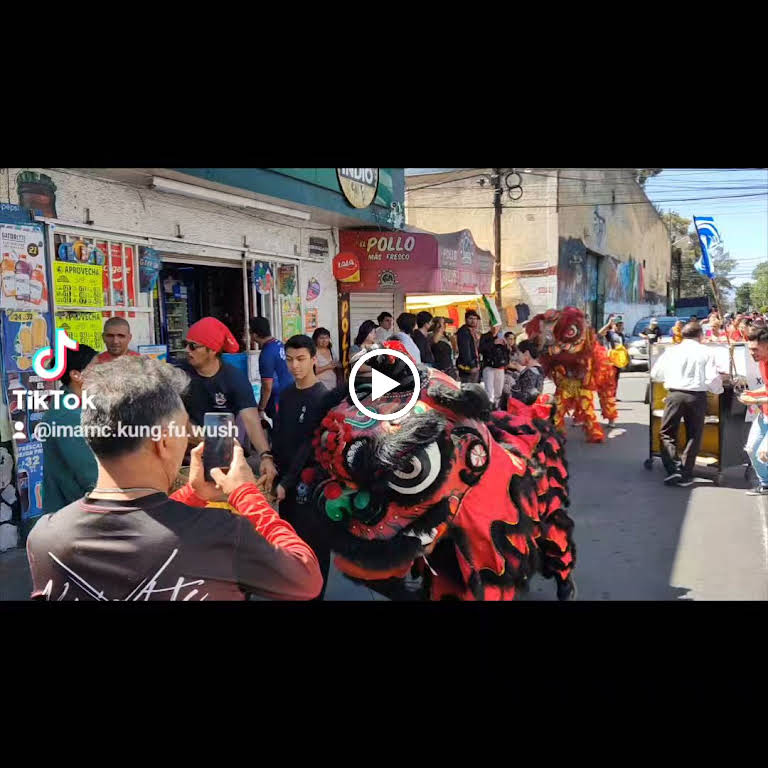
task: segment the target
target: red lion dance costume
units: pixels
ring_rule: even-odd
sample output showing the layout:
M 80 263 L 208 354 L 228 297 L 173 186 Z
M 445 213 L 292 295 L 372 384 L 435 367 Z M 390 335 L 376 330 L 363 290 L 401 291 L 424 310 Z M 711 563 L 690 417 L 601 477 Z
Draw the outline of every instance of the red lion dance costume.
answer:
M 594 394 L 597 390 L 603 416 L 612 424 L 618 417 L 616 406 L 616 382 L 614 369 L 603 346 L 599 344 L 594 329 L 590 328 L 582 311 L 572 306 L 561 310 L 549 310 L 545 313 L 534 316 L 525 326 L 528 338 L 537 340 L 544 353 L 540 359 L 544 373 L 553 380 L 556 386 L 555 402 L 556 406 L 555 424 L 560 431 L 564 431 L 564 417 L 572 411 L 574 423 L 582 423 L 589 443 L 603 442 L 605 437 L 594 408 Z
M 559 600 L 573 599 L 576 590 L 571 575 L 574 564 L 573 523 L 566 512 L 568 502 L 568 476 L 561 437 L 550 422 L 551 406 L 544 401 L 531 407 L 516 402 L 509 413 L 491 412 L 488 398 L 481 385 L 461 385 L 440 371 L 419 366 L 419 402 L 398 421 L 377 421 L 358 411 L 349 398 L 338 402 L 345 392 L 337 390 L 337 405 L 328 412 L 315 436 L 316 457 L 325 474 L 314 490 L 314 506 L 326 523 L 337 567 L 349 577 L 379 589 L 402 581 L 409 572 L 422 574 L 424 599 L 511 600 L 526 587 L 529 577 L 537 571 L 556 581 Z M 400 387 L 372 401 L 369 384 L 360 383 L 356 393 L 365 406 L 378 414 L 401 410 L 415 387 L 410 371 L 400 359 L 381 355 L 368 364 L 400 382 Z M 404 351 L 399 342 L 386 342 L 385 347 Z

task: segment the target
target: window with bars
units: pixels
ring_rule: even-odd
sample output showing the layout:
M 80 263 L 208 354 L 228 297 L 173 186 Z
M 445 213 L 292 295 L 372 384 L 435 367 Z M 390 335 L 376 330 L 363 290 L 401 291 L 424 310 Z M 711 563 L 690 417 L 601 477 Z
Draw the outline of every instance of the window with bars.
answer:
M 52 268 L 55 288 L 53 292 L 53 310 L 58 314 L 65 312 L 100 312 L 105 319 L 114 315 L 129 319 L 134 339 L 132 346 L 154 343 L 155 328 L 153 304 L 149 293 L 140 291 L 138 274 L 139 244 L 96 236 L 90 237 L 75 233 L 58 230 L 53 235 L 54 261 L 101 267 L 101 286 L 92 280 L 86 284 L 73 281 L 68 284 L 57 283 L 56 270 Z

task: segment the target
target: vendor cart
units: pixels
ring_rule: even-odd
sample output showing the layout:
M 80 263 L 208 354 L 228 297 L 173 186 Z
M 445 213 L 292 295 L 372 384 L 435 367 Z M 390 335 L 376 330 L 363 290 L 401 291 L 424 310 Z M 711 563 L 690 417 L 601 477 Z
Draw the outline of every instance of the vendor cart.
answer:
M 707 393 L 707 408 L 701 445 L 696 461 L 696 472 L 703 468 L 716 485 L 720 484 L 723 471 L 730 466 L 742 466 L 744 462 L 744 447 L 746 434 L 745 421 L 747 408 L 738 400 L 730 380 L 726 380 L 723 393 L 719 395 Z M 644 462 L 644 468 L 651 471 L 655 459 L 661 456 L 660 431 L 667 391 L 663 383 L 651 381 L 649 401 L 650 417 L 649 442 L 649 456 Z M 728 372 L 730 368 L 728 343 L 711 343 L 706 346 L 711 349 L 717 363 L 718 372 Z M 734 343 L 735 375 L 747 376 L 746 344 Z M 650 370 L 663 353 L 674 344 L 657 343 L 651 345 L 650 358 Z M 683 421 L 681 422 L 677 440 L 678 450 L 682 451 L 687 438 Z

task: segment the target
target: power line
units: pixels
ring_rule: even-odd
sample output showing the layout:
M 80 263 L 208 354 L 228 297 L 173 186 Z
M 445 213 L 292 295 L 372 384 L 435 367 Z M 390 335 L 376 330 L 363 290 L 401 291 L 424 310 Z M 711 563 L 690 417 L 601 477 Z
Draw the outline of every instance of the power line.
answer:
M 646 199 L 634 201 L 615 201 L 605 200 L 580 203 L 566 203 L 543 205 L 504 205 L 505 210 L 517 210 L 531 208 L 539 209 L 544 208 L 589 207 L 600 205 L 606 206 L 621 205 L 651 205 L 659 203 L 680 202 L 689 202 L 707 200 L 720 200 L 768 196 L 768 193 L 750 193 L 752 194 L 735 195 L 709 196 L 689 198 L 674 198 L 650 202 Z M 405 208 L 422 209 L 465 210 L 482 210 L 494 208 L 491 206 L 430 206 L 406 205 Z

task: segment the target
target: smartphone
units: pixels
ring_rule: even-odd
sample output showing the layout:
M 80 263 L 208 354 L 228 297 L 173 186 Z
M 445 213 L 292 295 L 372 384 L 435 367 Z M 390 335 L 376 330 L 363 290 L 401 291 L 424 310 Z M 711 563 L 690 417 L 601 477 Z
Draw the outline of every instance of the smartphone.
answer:
M 204 476 L 207 481 L 214 482 L 209 472 L 214 468 L 228 469 L 232 461 L 233 457 L 235 426 L 235 419 L 233 413 L 217 412 L 204 413 L 204 443 L 203 454 Z

